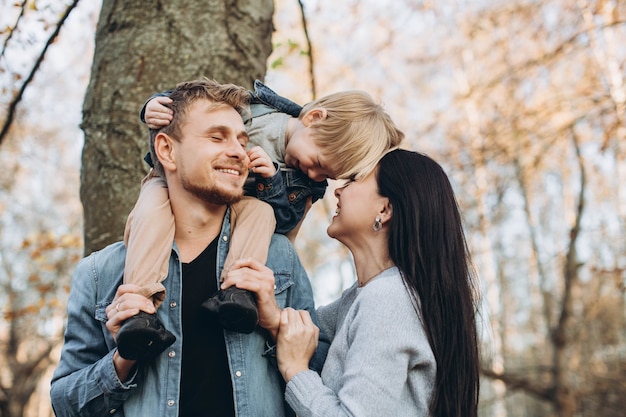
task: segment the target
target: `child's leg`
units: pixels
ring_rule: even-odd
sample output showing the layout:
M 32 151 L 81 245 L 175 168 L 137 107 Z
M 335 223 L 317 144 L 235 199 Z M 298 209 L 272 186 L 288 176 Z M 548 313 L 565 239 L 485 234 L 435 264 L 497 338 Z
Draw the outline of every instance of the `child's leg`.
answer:
M 272 207 L 268 204 L 252 197 L 244 197 L 240 202 L 236 203 L 231 206 L 231 240 L 229 249 L 221 276 L 222 279 L 235 261 L 244 258 L 253 258 L 265 264 L 267 259 L 268 251 L 272 235 L 275 229 L 276 223 Z
M 152 298 L 157 309 L 165 297 L 165 288 L 161 283 L 167 275 L 174 236 L 174 220 L 169 200 L 167 186 L 164 180 L 152 172 L 143 180 L 140 194 L 136 204 L 129 216 L 126 225 L 124 236 L 127 249 L 124 277 L 124 283 L 130 283 L 142 287 L 140 293 L 148 298 Z

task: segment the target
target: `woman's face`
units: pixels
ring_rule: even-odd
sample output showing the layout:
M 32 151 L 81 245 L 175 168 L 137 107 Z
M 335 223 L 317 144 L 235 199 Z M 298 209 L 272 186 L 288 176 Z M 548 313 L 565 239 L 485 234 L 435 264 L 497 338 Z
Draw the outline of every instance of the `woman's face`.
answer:
M 386 198 L 381 196 L 378 192 L 376 173 L 374 172 L 362 179 L 348 182 L 345 186 L 336 189 L 334 193 L 338 201 L 336 211 L 331 223 L 327 230 L 329 236 L 338 240 L 350 247 L 350 242 L 357 242 L 361 239 L 368 239 L 375 232 L 372 227 L 381 209 L 385 206 Z

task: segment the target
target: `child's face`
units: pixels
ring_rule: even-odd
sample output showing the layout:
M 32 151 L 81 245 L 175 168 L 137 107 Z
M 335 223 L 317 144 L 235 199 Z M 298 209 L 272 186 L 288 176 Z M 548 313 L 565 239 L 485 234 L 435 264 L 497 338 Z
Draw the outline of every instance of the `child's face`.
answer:
M 285 164 L 293 168 L 301 170 L 310 178 L 314 181 L 318 182 L 328 178 L 335 179 L 335 174 L 329 165 L 329 161 L 323 154 L 313 138 L 310 127 L 302 127 L 293 133 L 288 142 L 285 149 Z

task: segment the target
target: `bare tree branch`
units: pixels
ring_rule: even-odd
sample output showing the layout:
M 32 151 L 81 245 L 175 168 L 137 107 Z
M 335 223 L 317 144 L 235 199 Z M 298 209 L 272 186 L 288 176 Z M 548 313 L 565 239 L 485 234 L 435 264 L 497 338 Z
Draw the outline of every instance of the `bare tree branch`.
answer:
M 314 66 L 313 49 L 312 45 L 308 31 L 307 21 L 306 16 L 304 10 L 304 6 L 301 0 L 298 0 L 301 12 L 303 30 L 307 43 L 308 53 L 309 65 L 311 84 L 311 91 L 313 101 L 316 97 L 316 89 L 314 71 Z
M 62 27 L 72 10 L 76 7 L 80 0 L 74 0 L 67 8 L 65 12 L 61 16 L 57 24 L 55 29 L 48 39 L 29 74 L 22 85 L 17 94 L 11 101 L 8 108 L 7 116 L 0 132 L 0 145 L 1 145 L 11 126 L 14 118 L 16 109 L 22 98 L 26 89 L 32 81 L 45 57 L 46 52 L 50 46 L 56 39 Z
M 540 256 L 541 251 L 539 241 L 540 241 L 537 223 L 532 213 L 528 180 L 528 176 L 525 172 L 519 157 L 517 155 L 512 162 L 516 170 L 516 176 L 523 199 L 523 207 L 529 234 L 529 240 L 530 246 L 536 266 L 539 280 L 539 289 L 543 300 L 542 307 L 542 312 L 548 332 L 552 325 L 552 317 L 551 313 L 552 307 L 550 300 L 549 294 L 546 290 L 548 279 L 545 269 Z
M 9 33 L 9 34 L 5 40 L 2 50 L 0 52 L 0 58 L 3 57 L 6 50 L 8 44 L 15 30 L 18 26 L 21 19 L 24 15 L 26 6 L 28 0 L 23 0 L 22 4 L 20 7 L 20 13 L 16 20 L 15 25 L 14 23 L 13 28 Z
M 575 47 L 577 42 L 583 37 L 588 36 L 588 31 L 584 30 L 574 34 L 564 41 L 551 51 L 549 51 L 541 56 L 533 59 L 530 59 L 518 65 L 512 67 L 506 68 L 504 72 L 497 74 L 488 81 L 483 87 L 485 89 L 490 89 L 498 86 L 513 74 L 518 74 L 540 65 L 546 65 L 551 61 L 555 60 Z M 599 25 L 593 29 L 600 30 L 615 26 L 619 26 L 625 24 L 626 20 L 617 20 L 607 24 Z M 470 89 L 466 95 L 479 94 L 484 94 L 483 89 Z
M 557 347 L 563 346 L 566 342 L 565 337 L 566 329 L 568 321 L 572 313 L 572 288 L 577 278 L 579 265 L 578 264 L 576 248 L 577 240 L 580 234 L 581 224 L 585 203 L 584 194 L 586 190 L 586 173 L 583 159 L 576 134 L 571 130 L 573 140 L 580 172 L 580 188 L 574 222 L 569 232 L 570 241 L 566 257 L 563 274 L 564 274 L 564 291 L 562 303 L 562 307 L 557 325 L 554 331 L 554 342 Z
M 546 387 L 539 386 L 536 380 L 527 378 L 522 376 L 515 375 L 511 373 L 499 373 L 487 368 L 482 368 L 480 373 L 484 376 L 493 379 L 503 381 L 506 385 L 508 390 L 521 390 L 528 394 L 530 394 L 542 399 L 551 401 L 554 389 L 552 386 L 544 386 Z

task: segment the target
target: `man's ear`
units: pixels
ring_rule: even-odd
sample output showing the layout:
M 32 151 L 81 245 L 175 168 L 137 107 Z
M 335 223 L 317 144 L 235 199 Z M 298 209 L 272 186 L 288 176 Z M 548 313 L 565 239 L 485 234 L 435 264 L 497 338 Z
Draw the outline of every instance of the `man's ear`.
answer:
M 326 109 L 322 107 L 314 108 L 306 112 L 302 118 L 302 122 L 307 128 L 313 123 L 326 119 L 328 115 Z
M 155 153 L 161 164 L 166 171 L 174 171 L 176 167 L 174 140 L 168 135 L 160 131 L 155 138 L 154 145 Z

